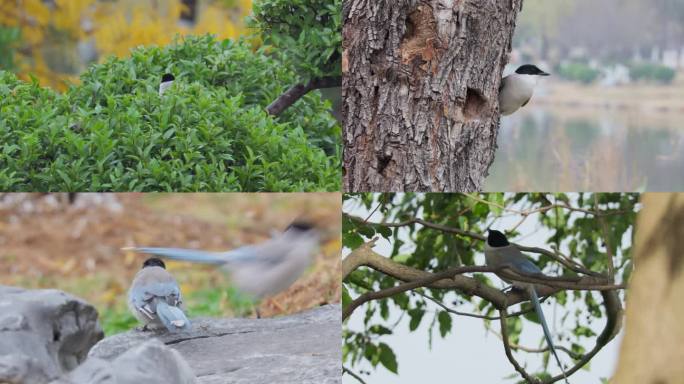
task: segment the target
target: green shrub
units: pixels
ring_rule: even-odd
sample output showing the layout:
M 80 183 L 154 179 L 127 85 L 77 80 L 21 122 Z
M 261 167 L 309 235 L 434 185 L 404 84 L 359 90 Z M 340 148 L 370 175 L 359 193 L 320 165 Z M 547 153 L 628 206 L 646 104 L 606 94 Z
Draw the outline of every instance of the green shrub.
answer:
M 290 61 L 303 82 L 313 77 L 330 76 L 341 76 L 341 53 L 342 39 L 341 30 L 342 26 L 341 17 L 342 0 L 255 0 L 253 4 L 253 16 L 250 22 L 251 26 L 261 31 L 265 43 L 273 46 Z
M 560 77 L 572 81 L 576 81 L 580 82 L 584 84 L 589 84 L 593 82 L 599 75 L 600 71 L 582 63 L 568 63 L 560 65 L 557 71 Z
M 137 48 L 127 59 L 111 59 L 102 64 L 93 66 L 81 76 L 81 85 L 73 86 L 64 94 L 58 94 L 35 83 L 23 83 L 9 72 L 0 72 L 0 190 L 29 191 L 289 191 L 340 190 L 340 128 L 330 113 L 330 103 L 322 100 L 319 92 L 309 93 L 276 119 L 263 109 L 296 81 L 294 72 L 261 49 L 255 51 L 244 41 L 216 41 L 210 36 L 188 38 L 166 47 Z M 174 86 L 161 97 L 157 94 L 160 77 L 165 71 L 176 75 Z
M 629 66 L 630 76 L 634 81 L 638 81 L 653 82 L 665 84 L 671 84 L 676 74 L 675 70 L 662 65 L 649 63 L 634 63 Z

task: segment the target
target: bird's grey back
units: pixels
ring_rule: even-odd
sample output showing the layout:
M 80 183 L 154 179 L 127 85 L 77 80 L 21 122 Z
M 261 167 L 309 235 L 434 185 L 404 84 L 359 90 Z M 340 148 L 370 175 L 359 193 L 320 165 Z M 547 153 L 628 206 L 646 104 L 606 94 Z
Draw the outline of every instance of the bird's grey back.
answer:
M 170 305 L 177 305 L 177 301 L 180 300 L 180 290 L 174 277 L 163 268 L 155 266 L 141 269 L 136 275 L 130 288 L 129 295 L 137 306 L 143 305 L 143 302 L 148 301 L 153 298 L 162 298 Z

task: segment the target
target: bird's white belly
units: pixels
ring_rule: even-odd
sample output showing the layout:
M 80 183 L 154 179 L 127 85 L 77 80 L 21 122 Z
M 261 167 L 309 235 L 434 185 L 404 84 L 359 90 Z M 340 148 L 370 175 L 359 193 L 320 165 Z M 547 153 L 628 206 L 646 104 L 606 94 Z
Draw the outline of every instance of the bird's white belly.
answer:
M 499 95 L 499 108 L 501 115 L 509 115 L 516 111 L 532 97 L 536 80 L 532 76 L 510 75 L 503 79 L 504 84 Z

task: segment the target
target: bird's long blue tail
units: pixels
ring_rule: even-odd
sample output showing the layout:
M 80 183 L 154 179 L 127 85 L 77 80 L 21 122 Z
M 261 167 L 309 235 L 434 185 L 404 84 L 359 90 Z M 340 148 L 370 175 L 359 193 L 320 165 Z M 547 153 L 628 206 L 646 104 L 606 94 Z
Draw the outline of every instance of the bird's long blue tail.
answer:
M 143 247 L 139 248 L 130 248 L 137 252 L 151 254 L 171 259 L 192 262 L 210 264 L 222 264 L 226 262 L 225 258 L 219 254 L 214 252 L 209 252 L 197 250 L 177 248 L 164 248 Z
M 538 316 L 541 323 L 546 340 L 550 350 L 554 356 L 563 374 L 566 384 L 569 384 L 565 371 L 556 352 L 544 315 L 539 301 L 538 296 L 534 287 L 530 286 L 528 290 L 530 296 L 536 312 Z
M 158 317 L 167 329 L 171 332 L 177 332 L 181 330 L 187 330 L 190 328 L 191 324 L 187 317 L 180 308 L 168 305 L 166 302 L 160 300 L 157 304 L 156 309 Z

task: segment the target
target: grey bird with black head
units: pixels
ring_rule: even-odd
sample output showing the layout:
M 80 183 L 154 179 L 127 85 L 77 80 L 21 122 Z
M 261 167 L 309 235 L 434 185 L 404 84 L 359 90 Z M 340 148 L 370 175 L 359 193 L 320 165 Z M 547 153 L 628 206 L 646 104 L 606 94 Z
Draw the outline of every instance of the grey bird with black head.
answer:
M 530 64 L 526 64 L 517 68 L 516 72 L 503 78 L 500 85 L 499 92 L 499 110 L 502 115 L 510 115 L 528 103 L 534 93 L 534 89 L 538 81 L 541 76 L 549 76 L 549 74 L 543 71 L 534 65 Z
M 136 275 L 129 290 L 128 301 L 129 309 L 140 322 L 144 324 L 143 330 L 165 328 L 170 332 L 188 331 L 192 325 L 181 308 L 182 300 L 180 289 L 175 279 L 165 268 L 164 262 L 157 258 L 149 258 L 143 263 L 143 267 Z
M 506 269 L 496 273 L 501 279 L 513 285 L 513 287 L 526 291 L 528 294 L 542 326 L 543 332 L 550 350 L 554 357 L 561 371 L 566 384 L 568 383 L 567 376 L 563 366 L 557 353 L 540 304 L 536 289 L 534 284 L 516 280 L 516 275 L 532 277 L 537 276 L 542 277 L 546 277 L 539 268 L 514 245 L 509 242 L 507 238 L 502 232 L 495 230 L 489 230 L 484 249 L 485 259 L 487 266 L 499 268 L 506 267 Z

